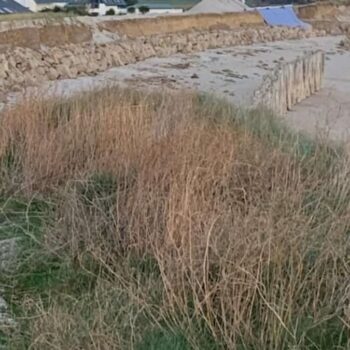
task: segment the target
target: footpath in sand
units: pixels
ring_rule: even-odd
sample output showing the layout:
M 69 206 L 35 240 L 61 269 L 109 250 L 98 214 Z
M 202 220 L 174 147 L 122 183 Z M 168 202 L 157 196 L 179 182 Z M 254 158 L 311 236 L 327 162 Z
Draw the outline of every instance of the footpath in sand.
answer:
M 238 106 L 246 107 L 251 104 L 253 93 L 260 85 L 264 75 L 271 71 L 280 63 L 292 61 L 307 51 L 320 49 L 326 53 L 325 77 L 323 87 L 318 93 L 302 102 L 286 114 L 285 119 L 288 124 L 298 130 L 314 134 L 321 131 L 328 134 L 331 139 L 338 140 L 348 138 L 350 127 L 350 72 L 349 68 L 350 52 L 339 47 L 341 37 L 326 37 L 300 40 L 277 42 L 247 46 L 240 46 L 231 48 L 210 50 L 190 55 L 179 54 L 166 58 L 153 58 L 134 64 L 111 69 L 94 77 L 84 77 L 76 79 L 58 81 L 47 83 L 42 87 L 46 94 L 50 93 L 69 95 L 78 92 L 108 85 L 130 86 L 137 88 L 158 88 L 174 90 L 194 90 L 209 93 L 225 98 Z

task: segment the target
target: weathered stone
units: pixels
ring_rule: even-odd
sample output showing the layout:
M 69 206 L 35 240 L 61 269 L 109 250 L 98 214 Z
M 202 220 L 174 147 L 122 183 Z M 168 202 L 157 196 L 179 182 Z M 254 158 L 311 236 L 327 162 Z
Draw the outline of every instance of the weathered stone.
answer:
M 59 74 L 56 69 L 52 68 L 51 67 L 47 73 L 48 80 L 54 80 L 58 78 Z

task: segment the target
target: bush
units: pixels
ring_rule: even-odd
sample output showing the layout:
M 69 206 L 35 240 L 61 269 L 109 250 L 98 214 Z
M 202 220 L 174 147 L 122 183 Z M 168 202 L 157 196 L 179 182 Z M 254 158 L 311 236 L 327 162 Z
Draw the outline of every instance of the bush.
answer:
M 108 9 L 105 14 L 107 16 L 111 16 L 116 14 L 115 10 L 113 9 Z
M 58 12 L 63 12 L 64 11 L 61 7 L 57 6 L 56 5 L 53 9 L 53 12 L 57 13 Z
M 133 14 L 137 11 L 136 10 L 135 7 L 128 7 L 127 10 L 128 13 Z
M 140 13 L 144 14 L 149 12 L 150 8 L 149 10 L 149 7 L 145 6 L 140 6 L 139 9 Z
M 43 8 L 45 9 L 40 10 L 40 12 L 45 13 L 52 12 L 52 9 L 48 8 Z

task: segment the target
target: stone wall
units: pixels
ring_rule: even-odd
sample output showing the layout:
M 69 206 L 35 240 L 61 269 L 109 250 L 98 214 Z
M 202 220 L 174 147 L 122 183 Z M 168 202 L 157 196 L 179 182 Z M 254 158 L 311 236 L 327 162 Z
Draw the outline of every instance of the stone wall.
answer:
M 294 8 L 296 12 L 299 17 L 305 20 L 318 20 L 334 18 L 339 14 L 341 10 L 341 6 L 338 6 L 334 4 L 325 2 L 319 2 L 315 3 L 301 6 L 295 6 Z
M 241 13 L 215 14 L 191 15 L 162 16 L 156 17 L 139 17 L 131 19 L 122 17 L 110 19 L 110 17 L 95 18 L 91 17 L 70 17 L 57 19 L 42 19 L 10 21 L 0 22 L 0 53 L 4 46 L 37 48 L 43 46 L 54 47 L 58 45 L 73 44 L 88 42 L 93 42 L 93 31 L 115 33 L 121 37 L 125 36 L 132 38 L 162 34 L 177 33 L 195 30 L 229 29 L 247 27 L 265 26 L 263 19 L 257 11 L 249 11 Z
M 187 15 L 167 16 L 162 16 L 150 18 L 144 18 L 130 19 L 115 21 L 117 20 L 104 21 L 98 24 L 98 27 L 102 30 L 106 30 L 111 32 L 115 32 L 121 35 L 126 35 L 133 38 L 141 36 L 155 35 L 161 33 L 173 33 L 194 30 L 229 29 L 238 28 L 246 26 L 265 26 L 264 21 L 261 15 L 256 11 L 248 11 L 246 12 L 236 13 L 214 14 Z
M 100 44 L 96 43 L 83 43 L 79 45 L 68 45 L 50 48 L 44 46 L 36 49 L 19 47 L 15 49 L 11 48 L 0 54 L 0 95 L 10 91 L 17 91 L 26 86 L 31 86 L 42 83 L 43 81 L 77 77 L 87 75 L 94 75 L 112 67 L 130 64 L 151 57 L 165 57 L 177 53 L 191 53 L 213 48 L 221 48 L 239 45 L 249 45 L 254 43 L 267 42 L 289 39 L 299 39 L 312 36 L 323 35 L 323 31 L 306 31 L 299 29 L 292 29 L 264 27 L 266 28 L 249 28 L 237 30 L 225 30 L 195 31 L 164 35 L 156 35 L 131 39 L 121 39 L 107 43 Z
M 350 32 L 350 22 L 342 22 L 335 20 L 311 20 L 313 21 L 308 21 L 312 26 L 315 30 L 322 30 L 328 35 L 338 35 L 349 34 Z
M 266 75 L 263 79 L 261 86 L 255 91 L 253 99 L 253 106 L 263 105 L 278 114 L 283 114 L 290 109 L 296 104 L 313 94 L 321 88 L 324 71 L 324 64 L 325 62 L 324 53 L 320 51 L 307 53 L 303 56 L 291 62 L 285 63 L 279 66 L 271 73 Z

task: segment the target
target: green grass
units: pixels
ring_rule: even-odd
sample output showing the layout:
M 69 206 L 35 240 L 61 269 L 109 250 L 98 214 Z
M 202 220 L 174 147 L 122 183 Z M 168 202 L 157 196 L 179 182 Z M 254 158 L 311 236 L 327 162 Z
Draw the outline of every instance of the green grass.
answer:
M 24 239 L 28 242 L 32 240 L 37 240 L 39 238 L 43 223 L 47 218 L 50 204 L 34 197 L 33 199 L 28 200 L 20 198 L 11 197 L 0 200 L 0 235 L 1 239 L 13 238 L 16 237 Z
M 136 346 L 136 350 L 190 350 L 191 348 L 186 339 L 183 335 L 179 334 L 174 334 L 169 332 L 159 331 L 154 331 L 148 333 L 140 343 Z

